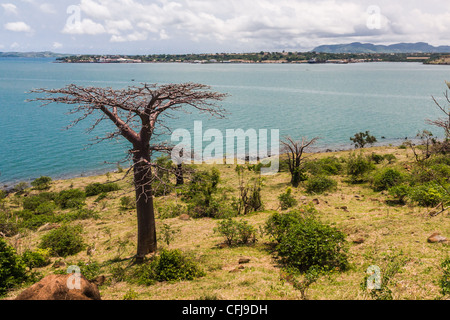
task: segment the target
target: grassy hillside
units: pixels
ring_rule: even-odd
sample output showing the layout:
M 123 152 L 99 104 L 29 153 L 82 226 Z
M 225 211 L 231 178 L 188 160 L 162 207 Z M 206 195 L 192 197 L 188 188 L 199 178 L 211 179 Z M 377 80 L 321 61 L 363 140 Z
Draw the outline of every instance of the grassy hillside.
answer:
M 221 220 L 210 218 L 191 218 L 176 216 L 176 205 L 186 206 L 183 198 L 174 193 L 156 199 L 158 233 L 160 237 L 159 249 L 179 249 L 204 270 L 204 275 L 191 281 L 154 282 L 151 286 L 129 281 L 137 267 L 131 264 L 136 246 L 136 217 L 133 209 L 121 209 L 121 198 L 133 195 L 131 181 L 127 179 L 117 182 L 120 189 L 97 196 L 86 197 L 84 215 L 79 213 L 72 219 L 52 220 L 32 230 L 19 226 L 15 234 L 5 239 L 16 249 L 18 254 L 37 250 L 42 237 L 50 232 L 50 228 L 60 226 L 66 221 L 71 225 L 81 225 L 83 229 L 82 237 L 87 245 L 80 253 L 62 258 L 52 257 L 50 265 L 33 269 L 41 277 L 55 272 L 65 273 L 68 265 L 82 265 L 88 277 L 92 279 L 105 276 L 100 288 L 102 299 L 109 300 L 135 299 L 140 300 L 172 300 L 221 299 L 232 300 L 247 299 L 251 300 L 262 299 L 302 299 L 301 292 L 292 285 L 273 251 L 273 241 L 267 234 L 259 232 L 274 212 L 281 212 L 278 196 L 289 188 L 290 176 L 286 171 L 276 175 L 264 177 L 262 192 L 264 210 L 234 219 L 246 221 L 258 230 L 256 243 L 231 247 L 224 244 L 224 237 L 213 231 Z M 410 150 L 396 147 L 379 147 L 363 150 L 363 154 L 394 155 L 390 160 L 380 161 L 365 182 L 352 183 L 345 171 L 329 177 L 337 182 L 337 189 L 321 194 L 307 194 L 304 183 L 292 193 L 298 204 L 292 209 L 311 204 L 317 209 L 320 221 L 343 232 L 349 244 L 349 269 L 341 272 L 329 272 L 310 285 L 307 292 L 307 298 L 315 300 L 360 300 L 374 298 L 361 288 L 368 266 L 377 265 L 386 273 L 400 257 L 402 262 L 397 273 L 393 275 L 388 285 L 394 299 L 423 300 L 443 298 L 439 282 L 443 275 L 441 264 L 449 255 L 449 243 L 427 243 L 428 237 L 437 232 L 450 239 L 450 217 L 448 211 L 435 217 L 429 216 L 430 209 L 409 200 L 404 204 L 395 203 L 387 191 L 374 191 L 372 180 L 376 173 L 386 167 L 397 169 L 406 175 L 411 175 L 414 170 L 413 157 Z M 44 191 L 28 190 L 21 196 L 9 195 L 3 202 L 0 209 L 8 218 L 3 218 L 3 224 L 24 221 L 14 213 L 23 210 L 24 199 L 38 193 L 77 189 L 83 190 L 89 184 L 111 182 L 120 179 L 124 173 L 117 173 L 52 182 L 51 189 Z M 214 165 L 220 172 L 220 195 L 227 195 L 228 200 L 233 196 L 237 197 L 239 182 L 235 167 L 230 165 Z M 344 151 L 339 153 L 316 154 L 310 159 L 317 159 L 336 156 L 344 162 L 352 151 Z M 54 208 L 54 216 L 70 215 L 73 209 Z M 14 298 L 27 284 L 8 292 L 5 298 Z M 199 170 L 210 170 L 212 165 L 204 165 L 195 167 Z M 231 202 L 224 199 L 223 203 L 231 209 Z M 250 177 L 258 175 L 249 171 L 245 175 Z M 163 237 L 164 229 L 169 236 L 173 232 L 173 237 Z M 58 262 L 62 265 L 58 269 L 54 262 Z

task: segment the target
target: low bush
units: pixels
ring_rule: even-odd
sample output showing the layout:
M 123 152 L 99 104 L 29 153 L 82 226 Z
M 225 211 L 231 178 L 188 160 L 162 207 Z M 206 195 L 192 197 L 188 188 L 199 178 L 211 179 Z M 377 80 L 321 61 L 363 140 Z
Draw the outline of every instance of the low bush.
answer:
M 61 209 L 76 208 L 77 208 L 81 207 L 85 205 L 86 196 L 85 192 L 79 189 L 70 189 L 68 190 L 64 190 L 62 191 L 56 196 L 55 201 Z
M 205 275 L 204 271 L 193 261 L 187 257 L 179 250 L 169 250 L 163 249 L 160 254 L 153 259 L 150 263 L 139 266 L 134 272 L 132 277 L 139 285 L 151 285 L 156 282 L 193 280 L 197 278 L 202 277 Z
M 396 201 L 400 204 L 405 204 L 406 198 L 407 198 L 410 191 L 410 187 L 407 185 L 402 184 L 402 185 L 395 186 L 390 188 L 389 191 L 388 191 L 391 196 L 395 198 L 395 202 Z
M 87 197 L 97 196 L 103 193 L 107 193 L 116 191 L 120 190 L 120 186 L 115 183 L 104 183 L 106 184 L 98 183 L 92 183 L 85 187 L 85 193 Z
M 15 211 L 15 215 L 20 219 L 19 225 L 20 227 L 35 231 L 36 230 L 40 227 L 48 223 L 50 223 L 54 222 L 55 217 L 53 214 L 51 215 L 48 214 L 38 215 L 28 210 L 24 210 L 16 212 Z
M 447 192 L 443 188 L 442 186 L 436 183 L 431 182 L 424 184 L 415 186 L 410 188 L 408 196 L 411 200 L 421 206 L 426 207 L 434 207 L 441 203 L 446 203 L 450 202 L 450 198 Z
M 44 267 L 50 264 L 51 263 L 50 258 L 50 250 L 48 249 L 37 249 L 36 251 L 26 250 L 22 255 L 22 259 L 28 268 L 32 269 L 35 268 L 39 268 Z
M 332 191 L 336 189 L 337 187 L 337 182 L 331 178 L 327 176 L 316 176 L 309 179 L 306 184 L 306 192 L 310 194 L 321 194 L 328 191 Z
M 41 176 L 42 177 L 38 178 L 31 182 L 31 186 L 36 190 L 46 190 L 50 188 L 52 181 L 51 177 Z
M 219 191 L 220 173 L 217 168 L 212 168 L 212 171 L 195 171 L 191 180 L 187 185 L 183 193 L 183 197 L 182 199 L 188 203 L 188 209 L 192 217 L 196 218 L 207 217 L 216 217 L 220 214 L 221 206 L 218 195 Z
M 188 213 L 187 207 L 181 204 L 166 203 L 161 207 L 157 206 L 157 211 L 160 219 L 168 219 L 175 218 Z
M 277 240 L 276 251 L 281 263 L 286 266 L 295 268 L 301 272 L 305 272 L 312 268 L 320 268 L 325 271 L 338 270 L 344 271 L 349 267 L 348 258 L 348 251 L 347 244 L 344 233 L 336 229 L 321 222 L 313 215 L 300 212 L 293 212 L 283 216 L 276 214 L 275 218 L 270 218 L 268 223 Z
M 343 169 L 343 165 L 342 160 L 334 156 L 332 157 L 328 157 L 312 161 L 307 162 L 305 165 L 305 170 L 313 175 L 337 175 L 341 173 Z
M 348 176 L 350 176 L 352 183 L 358 183 L 363 182 L 367 179 L 366 175 L 375 169 L 375 165 L 371 160 L 360 153 L 359 155 L 351 154 L 347 160 L 346 165 L 346 172 Z
M 54 201 L 57 195 L 58 194 L 45 192 L 37 195 L 29 196 L 24 198 L 23 201 L 23 207 L 25 210 L 29 210 L 33 212 L 36 212 L 39 206 L 40 207 L 41 205 L 41 211 L 48 211 L 42 208 L 44 208 L 44 207 L 48 208 L 51 204 L 54 204 L 53 200 Z
M 120 209 L 125 211 L 126 210 L 131 210 L 136 209 L 136 199 L 132 197 L 128 196 L 125 196 L 120 199 Z
M 6 237 L 11 237 L 19 233 L 19 224 L 15 215 L 8 211 L 0 211 L 0 233 L 1 233 Z
M 256 236 L 256 229 L 246 221 L 238 221 L 231 219 L 226 219 L 219 222 L 217 227 L 213 230 L 217 233 L 225 237 L 226 243 L 230 246 L 242 245 L 246 245 L 257 241 Z
M 4 238 L 0 238 L 0 296 L 4 295 L 11 289 L 21 284 L 26 281 L 28 277 L 26 269 L 26 265 L 19 255 L 16 252 L 13 247 L 8 244 Z
M 287 232 L 289 230 L 290 226 L 300 222 L 301 221 L 306 218 L 313 217 L 317 216 L 317 210 L 311 205 L 309 206 L 304 206 L 296 210 L 294 210 L 284 213 L 279 213 L 277 212 L 271 215 L 265 224 L 264 230 L 270 237 L 278 243 L 280 243 Z
M 44 249 L 50 249 L 51 254 L 54 256 L 66 257 L 69 256 L 74 255 L 80 252 L 85 248 L 85 244 L 82 235 L 83 230 L 81 226 L 73 226 L 65 225 L 53 230 L 41 237 L 39 248 Z
M 373 177 L 371 182 L 372 184 L 372 188 L 376 191 L 382 191 L 390 189 L 390 188 L 398 185 L 405 181 L 405 177 L 403 173 L 402 173 L 396 169 L 392 168 L 383 168 L 375 173 Z
M 288 188 L 285 193 L 280 194 L 278 197 L 280 204 L 281 210 L 286 210 L 295 206 L 299 203 L 298 202 L 292 195 L 292 188 Z

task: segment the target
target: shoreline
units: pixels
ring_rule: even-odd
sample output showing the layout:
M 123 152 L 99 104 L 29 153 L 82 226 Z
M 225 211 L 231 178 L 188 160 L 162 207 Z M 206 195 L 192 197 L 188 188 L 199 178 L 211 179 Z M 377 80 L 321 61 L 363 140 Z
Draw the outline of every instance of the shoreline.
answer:
M 313 147 L 309 154 L 323 154 L 345 152 L 352 151 L 365 150 L 377 148 L 381 148 L 398 147 L 407 141 L 415 142 L 415 139 L 394 139 L 392 140 L 382 141 L 361 149 L 355 149 L 353 144 L 337 144 L 330 148 L 325 146 Z M 75 172 L 49 176 L 55 181 L 64 181 L 81 178 L 86 178 L 98 176 L 110 173 L 118 173 L 118 168 L 114 169 L 110 168 L 100 168 L 89 170 L 82 172 Z M 31 178 L 13 181 L 9 181 L 1 182 L 0 189 L 10 193 L 16 185 L 22 182 L 31 183 L 35 178 Z M 223 159 L 217 158 L 210 159 L 204 159 L 203 165 L 211 165 L 215 163 L 219 160 L 219 164 L 223 164 Z M 246 156 L 239 156 L 238 154 L 237 158 L 243 160 Z M 128 168 L 124 166 L 124 171 Z

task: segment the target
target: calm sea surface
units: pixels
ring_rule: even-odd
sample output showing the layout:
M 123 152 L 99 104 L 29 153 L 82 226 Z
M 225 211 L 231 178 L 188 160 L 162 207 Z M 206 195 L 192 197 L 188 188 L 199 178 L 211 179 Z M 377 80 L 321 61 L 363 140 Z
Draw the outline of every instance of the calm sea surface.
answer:
M 279 129 L 281 136 L 289 135 L 295 137 L 323 137 L 317 147 L 335 149 L 349 147 L 349 138 L 358 132 L 369 130 L 384 144 L 397 143 L 406 138 L 413 138 L 419 130 L 430 129 L 424 120 L 441 116 L 432 99 L 432 95 L 441 100 L 446 89 L 445 80 L 450 80 L 450 66 L 428 66 L 416 63 L 378 63 L 335 65 L 289 65 L 181 64 L 59 64 L 50 59 L 25 59 L 5 58 L 0 61 L 0 185 L 9 184 L 20 181 L 29 181 L 42 175 L 58 178 L 77 176 L 114 169 L 115 165 L 105 163 L 118 161 L 126 155 L 127 144 L 122 141 L 115 141 L 87 147 L 96 136 L 111 128 L 106 126 L 90 135 L 84 131 L 92 122 L 88 121 L 70 130 L 64 130 L 72 118 L 66 114 L 69 108 L 63 105 L 53 105 L 42 108 L 37 103 L 25 102 L 35 96 L 27 92 L 35 88 L 59 88 L 71 83 L 82 85 L 121 88 L 142 83 L 167 83 L 198 82 L 212 86 L 214 90 L 231 95 L 222 103 L 230 114 L 221 120 L 207 118 L 195 114 L 189 115 L 181 114 L 181 118 L 173 121 L 171 127 L 192 130 L 195 120 L 203 120 L 204 131 L 211 128 L 222 130 L 225 134 L 225 129 Z

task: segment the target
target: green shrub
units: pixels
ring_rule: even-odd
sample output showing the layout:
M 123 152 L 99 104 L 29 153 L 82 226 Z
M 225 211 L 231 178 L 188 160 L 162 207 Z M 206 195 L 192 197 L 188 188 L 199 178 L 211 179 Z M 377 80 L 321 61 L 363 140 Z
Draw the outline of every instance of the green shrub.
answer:
M 32 182 L 31 181 L 31 186 L 33 186 L 35 190 L 45 190 L 50 188 L 52 180 L 50 177 L 42 176 L 41 177 L 36 179 Z
M 20 195 L 24 194 L 27 189 L 29 188 L 29 184 L 25 182 L 19 182 L 18 184 L 14 186 L 13 191 L 19 195 Z
M 395 155 L 391 154 L 387 154 L 385 155 L 384 156 L 384 160 L 388 161 L 389 164 L 392 164 L 397 159 Z
M 450 201 L 448 193 L 444 190 L 442 186 L 436 183 L 432 183 L 428 183 L 411 187 L 409 194 L 409 198 L 414 202 L 421 206 L 426 207 L 434 207 L 443 202 L 447 203 Z
M 44 267 L 50 264 L 51 262 L 49 258 L 50 258 L 50 250 L 48 249 L 37 249 L 36 251 L 26 250 L 22 255 L 22 259 L 28 268 L 32 269 L 35 268 L 39 268 Z
M 52 202 L 44 202 L 46 203 L 41 203 L 36 209 L 34 213 L 38 215 L 53 215 L 55 210 L 57 209 L 56 205 Z
M 0 189 L 0 201 L 4 200 L 7 196 L 7 195 L 6 191 Z
M 391 168 L 385 168 L 376 172 L 372 180 L 372 186 L 375 191 L 382 191 L 387 190 L 392 187 L 396 186 L 402 183 L 405 179 L 404 175 L 399 171 L 395 169 Z
M 62 191 L 56 196 L 55 201 L 62 209 L 74 208 L 78 208 L 84 206 L 85 204 L 86 197 L 86 193 L 83 191 L 79 189 L 71 189 L 67 190 Z
M 160 220 L 161 219 L 168 219 L 175 218 L 187 213 L 188 212 L 186 206 L 180 204 L 166 203 L 161 207 L 158 206 L 157 210 L 159 215 Z
M 15 214 L 20 220 L 19 225 L 20 227 L 35 231 L 36 230 L 40 227 L 48 223 L 50 223 L 54 222 L 55 216 L 53 215 L 37 215 L 32 212 L 28 210 L 23 210 L 21 211 L 15 212 Z
M 389 194 L 394 197 L 397 202 L 401 204 L 405 204 L 405 200 L 408 195 L 410 191 L 410 187 L 406 185 L 399 185 L 397 186 L 391 187 L 389 190 Z
M 186 189 L 183 193 L 183 200 L 187 202 L 189 214 L 194 218 L 210 217 L 214 218 L 218 218 L 226 215 L 226 206 L 223 202 L 223 194 L 219 194 L 220 171 L 216 168 L 212 168 L 212 171 L 199 171 L 195 172 L 191 180 L 188 184 Z
M 446 258 L 442 263 L 441 266 L 443 273 L 442 277 L 439 281 L 439 287 L 440 285 L 442 295 L 450 295 L 450 258 Z
M 375 164 L 379 164 L 384 160 L 384 156 L 383 155 L 375 154 L 377 153 L 372 153 L 370 157 L 370 158 Z
M 280 243 L 287 232 L 291 226 L 303 220 L 303 219 L 316 216 L 317 210 L 312 206 L 303 206 L 301 208 L 284 213 L 277 213 L 272 214 L 266 222 L 264 228 L 266 233 L 273 239 L 277 242 Z
M 306 184 L 306 192 L 310 194 L 320 194 L 328 191 L 332 191 L 336 189 L 337 187 L 337 182 L 331 178 L 330 178 L 326 176 L 316 176 L 309 179 Z
M 37 211 L 38 207 L 42 206 L 40 211 L 47 211 L 45 210 L 41 210 L 45 207 L 47 207 L 51 205 L 56 197 L 56 193 L 51 193 L 45 192 L 37 195 L 30 196 L 23 199 L 23 207 L 25 210 L 29 210 L 33 212 Z
M 92 183 L 85 187 L 85 193 L 87 197 L 97 196 L 103 193 L 107 193 L 116 191 L 120 190 L 120 187 L 115 183 L 108 183 L 104 184 L 100 183 Z
M 160 254 L 153 259 L 150 263 L 140 266 L 135 270 L 133 278 L 137 278 L 137 283 L 143 285 L 151 285 L 156 282 L 193 280 L 200 277 L 203 277 L 205 274 L 196 263 L 187 257 L 179 250 L 169 250 L 163 249 Z
M 108 194 L 104 192 L 100 194 L 99 194 L 95 201 L 93 201 L 97 203 L 107 198 L 108 196 Z
M 0 233 L 4 234 L 5 237 L 11 237 L 19 233 L 19 224 L 15 215 L 8 211 L 0 211 Z
M 120 199 L 120 209 L 125 211 L 126 210 L 131 210 L 136 209 L 136 202 L 135 198 L 127 196 L 125 196 Z
M 351 177 L 351 183 L 357 183 L 365 181 L 366 177 L 365 176 L 370 172 L 375 169 L 375 166 L 371 160 L 361 154 L 356 155 L 352 153 L 347 160 L 346 165 L 346 169 L 347 175 Z
M 217 227 L 213 230 L 217 233 L 225 237 L 226 243 L 230 246 L 241 245 L 245 245 L 256 242 L 256 229 L 252 226 L 246 221 L 236 221 L 232 219 L 226 219 L 219 222 Z
M 285 193 L 280 194 L 278 198 L 280 203 L 281 210 L 286 210 L 295 206 L 299 203 L 298 202 L 292 195 L 292 188 L 288 188 Z
M 377 300 L 393 300 L 392 291 L 390 287 L 396 275 L 402 271 L 400 270 L 404 267 L 408 260 L 408 258 L 404 256 L 401 251 L 391 253 L 384 256 L 382 261 L 375 262 L 371 265 L 377 266 L 381 266 L 379 268 L 380 274 L 378 275 L 380 278 L 381 288 L 375 289 L 368 289 L 368 282 L 372 282 L 374 280 L 368 281 L 369 277 L 373 276 L 370 272 L 366 273 L 361 284 L 361 289 L 368 292 L 372 299 Z
M 70 212 L 63 214 L 61 214 L 55 217 L 54 221 L 57 222 L 70 222 L 78 220 L 98 219 L 100 217 L 99 216 L 95 211 L 84 208 L 80 208 Z
M 329 271 L 337 269 L 342 270 L 346 270 L 349 265 L 348 261 L 347 244 L 344 233 L 335 228 L 322 223 L 314 215 L 295 212 L 282 217 L 279 216 L 272 220 L 278 220 L 273 229 L 278 242 L 276 248 L 277 254 L 283 264 L 289 267 L 295 268 L 301 272 L 305 272 L 313 267 L 318 267 L 325 271 Z M 269 225 L 273 225 L 272 221 Z
M 337 175 L 341 173 L 343 169 L 343 165 L 341 159 L 334 156 L 332 157 L 328 157 L 312 161 L 310 161 L 305 164 L 305 170 L 314 175 Z
M 52 255 L 55 256 L 65 257 L 77 254 L 85 248 L 85 244 L 82 235 L 83 230 L 81 226 L 73 226 L 65 225 L 61 227 L 53 230 L 41 237 L 39 248 L 44 249 L 50 249 Z
M 21 258 L 11 246 L 2 238 L 0 238 L 0 296 L 4 295 L 11 289 L 21 284 L 27 280 L 28 276 L 26 270 L 26 265 Z
M 100 274 L 101 270 L 101 266 L 98 262 L 94 261 L 91 261 L 87 263 L 80 261 L 76 264 L 80 269 L 81 273 L 88 281 L 92 281 L 96 279 Z

